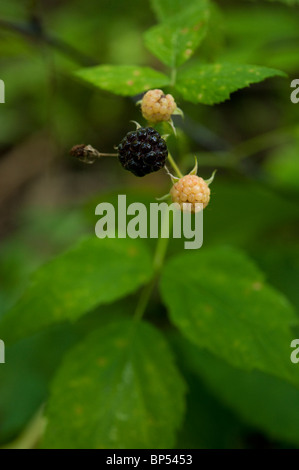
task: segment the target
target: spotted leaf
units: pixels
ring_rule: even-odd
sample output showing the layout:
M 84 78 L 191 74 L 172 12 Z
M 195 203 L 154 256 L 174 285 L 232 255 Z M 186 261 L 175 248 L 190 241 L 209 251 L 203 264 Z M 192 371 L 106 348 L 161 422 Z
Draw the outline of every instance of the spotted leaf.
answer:
M 260 82 L 270 77 L 277 76 L 286 76 L 283 72 L 274 69 L 252 65 L 242 65 L 223 63 L 221 64 L 196 64 L 189 68 L 179 73 L 177 79 L 176 88 L 185 100 L 195 103 L 201 103 L 211 105 L 222 102 L 230 98 L 230 93 L 248 86 L 251 84 Z

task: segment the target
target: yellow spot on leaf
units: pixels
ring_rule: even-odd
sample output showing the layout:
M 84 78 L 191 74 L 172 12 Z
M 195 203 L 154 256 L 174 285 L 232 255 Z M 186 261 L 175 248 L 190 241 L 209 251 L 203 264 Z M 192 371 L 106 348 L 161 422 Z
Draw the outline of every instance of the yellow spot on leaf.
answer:
M 134 76 L 139 76 L 140 74 L 140 70 L 135 70 L 133 73 Z
M 83 409 L 81 405 L 75 405 L 74 411 L 77 416 L 78 416 L 82 415 L 83 411 Z
M 106 365 L 107 363 L 107 359 L 104 357 L 100 357 L 97 359 L 97 363 L 99 367 L 102 367 Z
M 131 257 L 135 257 L 137 255 L 138 251 L 136 247 L 132 246 L 131 246 L 128 251 L 129 256 Z
M 129 80 L 126 82 L 128 86 L 132 86 L 134 83 L 134 81 L 133 80 Z
M 120 349 L 122 349 L 127 345 L 127 341 L 121 338 L 119 338 L 115 340 L 115 346 Z
M 262 286 L 262 283 L 257 281 L 258 282 L 254 282 L 252 285 L 252 289 L 256 291 L 257 291 L 261 290 Z
M 202 21 L 200 22 L 193 27 L 193 30 L 196 31 L 197 31 L 202 27 L 203 23 Z
M 207 304 L 203 306 L 204 312 L 209 314 L 213 312 L 213 307 L 212 309 L 211 305 Z

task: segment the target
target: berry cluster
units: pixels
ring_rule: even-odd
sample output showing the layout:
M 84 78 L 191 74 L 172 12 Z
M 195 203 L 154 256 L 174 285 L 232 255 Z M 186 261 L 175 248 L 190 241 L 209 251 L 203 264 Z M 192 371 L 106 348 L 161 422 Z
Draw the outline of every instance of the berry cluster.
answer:
M 176 110 L 177 106 L 174 99 L 172 95 L 169 94 L 165 95 L 162 90 L 158 89 L 154 89 L 147 92 L 143 97 L 141 104 L 141 109 L 143 117 L 148 121 L 154 123 L 170 120 L 173 113 Z
M 71 155 L 86 163 L 92 163 L 97 159 L 103 156 L 117 156 L 124 169 L 131 172 L 138 177 L 142 177 L 150 173 L 155 172 L 164 167 L 167 157 L 170 163 L 180 177 L 179 179 L 171 175 L 166 167 L 166 171 L 170 176 L 174 184 L 169 193 L 160 199 L 171 197 L 173 202 L 178 203 L 183 211 L 197 212 L 208 205 L 210 198 L 210 193 L 209 184 L 213 181 L 214 173 L 210 179 L 206 181 L 197 176 L 197 161 L 193 170 L 187 175 L 183 176 L 169 153 L 165 140 L 161 136 L 153 127 L 142 127 L 136 122 L 137 128 L 135 131 L 128 132 L 116 148 L 117 153 L 109 154 L 99 152 L 90 145 L 76 145 L 71 150 Z M 179 114 L 183 115 L 182 111 L 178 108 L 173 97 L 169 94 L 165 95 L 162 90 L 156 89 L 147 91 L 141 101 L 141 110 L 144 118 L 150 123 L 158 123 L 164 121 L 168 121 L 175 134 L 175 129 L 171 117 L 172 114 Z M 199 208 L 197 203 L 203 204 Z
M 138 130 L 130 132 L 126 135 L 118 146 L 118 154 L 120 163 L 126 170 L 130 171 L 137 176 L 141 177 L 152 172 L 160 170 L 165 164 L 168 152 L 166 143 L 155 129 L 150 127 L 146 128 L 139 128 Z

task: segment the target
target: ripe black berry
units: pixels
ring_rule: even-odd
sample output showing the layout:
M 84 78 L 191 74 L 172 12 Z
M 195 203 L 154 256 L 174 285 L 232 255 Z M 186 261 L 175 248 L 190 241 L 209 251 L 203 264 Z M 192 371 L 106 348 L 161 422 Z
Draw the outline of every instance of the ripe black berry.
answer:
M 137 176 L 141 177 L 152 172 L 157 171 L 163 167 L 168 154 L 167 146 L 166 143 L 155 129 L 149 127 L 147 128 L 140 128 L 136 131 L 130 132 L 126 135 L 118 146 L 118 152 L 119 160 L 123 167 Z

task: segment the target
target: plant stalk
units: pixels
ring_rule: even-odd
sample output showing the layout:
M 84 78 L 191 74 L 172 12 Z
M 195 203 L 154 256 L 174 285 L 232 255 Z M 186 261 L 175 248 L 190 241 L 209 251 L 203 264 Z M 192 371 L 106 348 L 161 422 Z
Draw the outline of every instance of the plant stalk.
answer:
M 168 218 L 166 213 L 162 220 L 161 231 L 161 235 L 158 239 L 154 255 L 153 266 L 154 272 L 153 276 L 151 280 L 143 289 L 140 296 L 135 312 L 134 316 L 135 320 L 140 320 L 143 316 L 149 303 L 150 297 L 155 286 L 158 277 L 163 266 L 163 264 L 166 254 L 169 241 L 169 233 L 171 228 L 171 224 Z M 168 227 L 169 223 L 169 230 L 167 234 L 166 231 Z
M 168 160 L 171 165 L 175 171 L 178 177 L 181 178 L 183 177 L 183 175 L 170 153 L 168 153 Z

